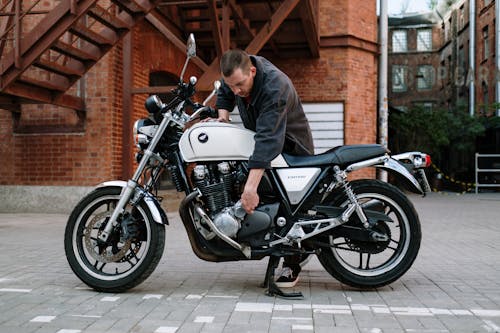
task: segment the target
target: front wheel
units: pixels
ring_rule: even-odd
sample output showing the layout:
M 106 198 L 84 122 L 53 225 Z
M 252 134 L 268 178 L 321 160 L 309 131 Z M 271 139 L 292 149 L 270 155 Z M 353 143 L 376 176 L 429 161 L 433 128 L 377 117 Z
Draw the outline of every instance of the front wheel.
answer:
M 362 208 L 384 214 L 388 217 L 370 224 L 371 230 L 388 236 L 387 240 L 375 242 L 363 241 L 340 237 L 329 236 L 329 247 L 322 247 L 318 254 L 319 261 L 328 272 L 336 279 L 348 285 L 359 288 L 374 288 L 386 285 L 398 279 L 410 268 L 416 257 L 420 246 L 421 236 L 421 230 L 418 216 L 412 204 L 404 194 L 397 188 L 389 184 L 375 180 L 360 180 L 351 182 L 352 188 Z M 348 203 L 347 197 L 342 192 L 332 199 L 330 205 L 344 208 Z M 347 224 L 353 226 L 361 226 L 355 212 Z
M 106 292 L 122 292 L 136 286 L 146 279 L 153 271 L 159 262 L 164 250 L 165 238 L 164 226 L 155 222 L 147 206 L 143 201 L 118 218 L 119 222 L 110 234 L 107 243 L 102 243 L 98 238 L 111 215 L 120 197 L 121 187 L 103 187 L 95 190 L 82 199 L 71 213 L 66 227 L 64 240 L 66 256 L 69 264 L 76 275 L 85 283 L 96 290 Z

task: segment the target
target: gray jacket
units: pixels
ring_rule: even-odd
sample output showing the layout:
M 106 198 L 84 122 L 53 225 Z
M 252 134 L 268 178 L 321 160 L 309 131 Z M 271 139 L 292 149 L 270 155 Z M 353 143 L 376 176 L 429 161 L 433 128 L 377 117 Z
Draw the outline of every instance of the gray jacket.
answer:
M 270 168 L 270 162 L 282 152 L 294 155 L 310 155 L 314 153 L 313 140 L 309 124 L 305 115 L 298 95 L 290 79 L 286 75 L 270 62 L 261 56 L 250 56 L 252 63 L 257 69 L 251 94 L 251 100 L 249 104 L 243 98 L 234 95 L 230 88 L 223 81 L 217 96 L 216 108 L 232 111 L 237 105 L 244 125 L 248 129 L 256 131 L 254 151 L 249 160 L 249 168 Z

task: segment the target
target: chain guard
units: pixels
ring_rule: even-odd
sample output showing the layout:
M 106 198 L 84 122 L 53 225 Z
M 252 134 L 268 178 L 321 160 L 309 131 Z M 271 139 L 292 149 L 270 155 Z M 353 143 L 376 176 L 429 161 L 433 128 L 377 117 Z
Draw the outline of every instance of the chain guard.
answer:
M 372 242 L 364 241 L 353 240 L 345 238 L 347 245 L 353 250 L 357 252 L 373 254 L 377 254 L 383 252 L 387 248 L 391 241 L 391 230 L 384 221 L 380 221 L 371 227 L 371 230 L 388 236 L 388 241 L 376 241 Z

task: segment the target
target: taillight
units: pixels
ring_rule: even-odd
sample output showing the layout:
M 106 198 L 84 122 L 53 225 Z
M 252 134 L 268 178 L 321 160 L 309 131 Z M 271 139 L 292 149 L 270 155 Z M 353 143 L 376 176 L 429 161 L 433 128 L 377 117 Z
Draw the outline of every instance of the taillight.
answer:
M 431 166 L 432 162 L 431 157 L 430 155 L 426 154 L 425 159 L 425 167 L 427 167 Z

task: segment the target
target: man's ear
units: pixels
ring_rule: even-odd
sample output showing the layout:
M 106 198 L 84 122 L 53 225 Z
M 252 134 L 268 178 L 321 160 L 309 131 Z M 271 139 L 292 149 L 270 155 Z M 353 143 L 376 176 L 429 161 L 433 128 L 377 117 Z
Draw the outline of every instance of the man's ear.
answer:
M 251 71 L 253 78 L 255 76 L 256 72 L 256 67 L 255 66 L 251 66 L 250 69 L 250 73 Z

